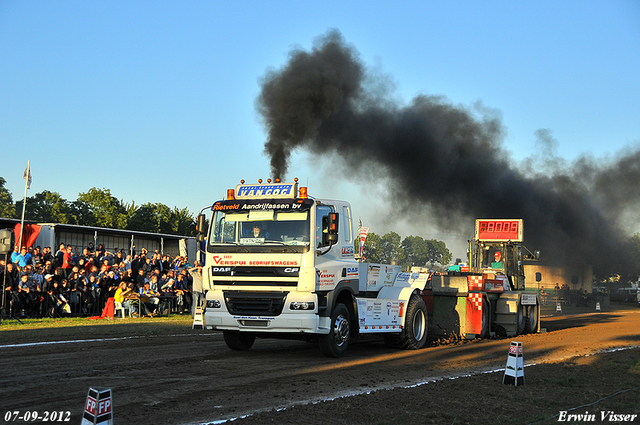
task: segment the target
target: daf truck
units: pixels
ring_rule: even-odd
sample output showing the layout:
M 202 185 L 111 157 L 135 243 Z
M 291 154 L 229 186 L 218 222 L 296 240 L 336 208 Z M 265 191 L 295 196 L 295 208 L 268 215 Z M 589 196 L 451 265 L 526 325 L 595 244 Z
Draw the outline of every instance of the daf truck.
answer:
M 429 335 L 456 334 L 464 338 L 484 337 L 497 333 L 512 335 L 539 330 L 539 303 L 536 295 L 525 293 L 522 266 L 522 220 L 488 220 L 479 225 L 485 230 L 470 245 L 469 268 L 449 274 L 437 274 L 421 268 L 403 272 L 398 265 L 363 263 L 356 259 L 354 244 L 354 220 L 350 204 L 345 201 L 315 198 L 297 180 L 287 183 L 267 180 L 252 184 L 243 182 L 228 191 L 226 198 L 213 203 L 208 230 L 205 215 L 198 215 L 198 237 L 206 251 L 203 280 L 206 297 L 203 319 L 205 329 L 222 331 L 226 343 L 232 350 L 249 350 L 257 337 L 293 338 L 316 341 L 324 354 L 335 357 L 343 355 L 351 341 L 360 335 L 380 334 L 388 346 L 407 349 L 424 348 Z M 503 261 L 489 264 L 488 259 L 495 260 L 499 250 Z

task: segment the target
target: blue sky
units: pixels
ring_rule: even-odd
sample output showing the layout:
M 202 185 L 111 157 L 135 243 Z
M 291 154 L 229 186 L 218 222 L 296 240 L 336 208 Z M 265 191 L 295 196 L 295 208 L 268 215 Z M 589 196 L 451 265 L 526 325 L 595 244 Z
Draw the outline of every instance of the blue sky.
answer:
M 109 188 L 114 196 L 128 203 L 160 203 L 197 213 L 243 179 L 250 181 L 269 177 L 269 162 L 262 149 L 267 135 L 254 106 L 266 70 L 283 67 L 293 46 L 310 49 L 314 39 L 335 27 L 353 45 L 366 65 L 385 74 L 395 83 L 397 100 L 408 103 L 417 94 L 443 95 L 454 103 L 470 107 L 477 101 L 499 112 L 508 133 L 503 144 L 517 162 L 535 154 L 536 129 L 548 129 L 557 142 L 556 154 L 570 162 L 585 153 L 605 159 L 640 143 L 640 2 L 635 0 L 442 2 L 428 1 L 133 1 L 0 1 L 0 142 L 4 146 L 1 173 L 16 202 L 24 197 L 23 171 L 30 159 L 33 179 L 29 196 L 48 189 L 71 201 L 92 187 Z M 318 166 L 306 152 L 295 152 L 287 175 L 309 183 L 311 196 L 351 199 L 357 216 L 379 234 L 390 230 L 446 240 L 447 235 L 424 234 L 406 224 L 399 230 L 382 211 L 389 208 L 363 185 L 333 176 L 327 166 Z

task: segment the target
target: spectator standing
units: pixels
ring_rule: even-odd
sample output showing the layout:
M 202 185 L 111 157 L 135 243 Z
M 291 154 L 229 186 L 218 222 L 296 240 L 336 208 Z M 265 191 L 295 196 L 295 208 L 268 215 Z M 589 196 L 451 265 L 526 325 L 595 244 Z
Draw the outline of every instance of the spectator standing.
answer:
M 6 264 L 3 272 L 0 277 L 4 283 L 5 301 L 5 307 L 7 312 L 9 312 L 12 316 L 17 317 L 22 307 L 18 289 L 19 279 L 19 275 L 17 269 L 13 263 Z
M 126 271 L 128 271 L 132 270 L 132 263 L 131 256 L 127 254 L 123 261 L 123 264 Z
M 65 273 L 65 277 L 69 278 L 67 277 L 70 275 L 73 263 L 72 260 L 72 248 L 69 244 L 69 246 L 67 246 L 64 253 L 63 254 L 63 258 L 61 267 Z
M 41 249 L 38 245 L 37 247 L 33 248 L 32 257 L 31 261 L 34 266 L 39 266 L 37 265 L 43 264 L 43 252 L 42 254 Z
M 26 247 L 22 247 L 19 252 L 15 257 L 14 264 L 15 264 L 21 269 L 25 268 L 29 262 L 31 258 L 31 254 L 28 253 Z
M 17 256 L 20 255 L 20 250 L 18 246 L 14 246 L 14 249 L 11 255 L 10 262 L 11 260 L 11 264 L 17 264 Z
M 44 264 L 45 275 L 46 274 L 52 274 L 56 271 L 55 270 L 53 262 L 53 257 L 51 256 L 47 259 L 45 259 Z
M 53 255 L 51 251 L 51 247 L 45 247 L 43 250 L 43 261 L 46 265 L 47 262 L 52 262 L 53 260 Z
M 64 243 L 61 243 L 58 250 L 55 255 L 55 263 L 56 261 L 55 267 L 62 267 L 65 252 L 66 252 Z
M 188 282 L 184 273 L 177 274 L 176 282 L 174 286 L 174 291 L 177 297 L 177 307 L 179 312 L 189 311 L 189 307 L 191 304 L 191 291 L 189 287 Z
M 199 261 L 196 260 L 193 267 L 188 270 L 190 275 L 192 279 L 192 291 L 193 295 L 192 310 L 192 315 L 195 316 L 195 312 L 196 308 L 204 306 L 204 299 L 205 301 L 204 292 L 202 274 L 202 267 Z

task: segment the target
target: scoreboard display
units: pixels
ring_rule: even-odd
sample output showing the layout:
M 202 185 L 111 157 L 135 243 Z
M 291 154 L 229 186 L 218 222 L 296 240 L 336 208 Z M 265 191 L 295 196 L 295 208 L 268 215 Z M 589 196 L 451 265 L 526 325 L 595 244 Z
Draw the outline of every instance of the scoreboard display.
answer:
M 477 240 L 488 241 L 504 241 L 523 242 L 523 219 L 476 219 L 475 237 Z

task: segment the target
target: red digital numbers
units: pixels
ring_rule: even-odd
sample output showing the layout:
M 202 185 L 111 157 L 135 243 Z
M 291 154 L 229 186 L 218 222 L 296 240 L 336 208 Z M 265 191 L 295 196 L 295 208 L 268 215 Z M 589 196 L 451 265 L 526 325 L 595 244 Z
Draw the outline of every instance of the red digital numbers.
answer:
M 522 241 L 522 220 L 518 219 L 514 220 L 494 220 L 478 219 L 476 226 L 476 239 L 494 241 Z

